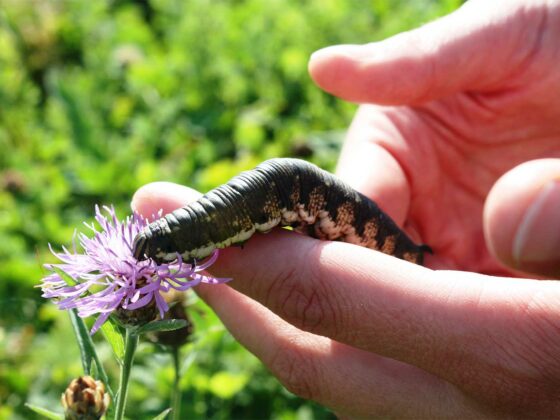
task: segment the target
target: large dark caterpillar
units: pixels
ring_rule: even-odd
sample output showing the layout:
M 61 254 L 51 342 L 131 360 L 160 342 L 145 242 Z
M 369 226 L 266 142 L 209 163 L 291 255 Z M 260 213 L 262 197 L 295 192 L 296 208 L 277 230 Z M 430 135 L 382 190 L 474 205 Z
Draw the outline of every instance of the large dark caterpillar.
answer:
M 140 260 L 150 257 L 159 262 L 175 260 L 178 252 L 186 262 L 208 257 L 214 250 L 245 242 L 256 232 L 266 232 L 277 226 L 292 226 L 297 230 L 319 239 L 343 241 L 378 250 L 414 263 L 422 264 L 424 251 L 431 251 L 426 245 L 417 245 L 372 201 L 329 173 L 305 161 L 287 158 L 267 160 L 252 170 L 243 172 L 225 184 L 209 192 L 198 200 L 163 217 L 147 226 L 136 238 L 134 244 L 134 256 Z

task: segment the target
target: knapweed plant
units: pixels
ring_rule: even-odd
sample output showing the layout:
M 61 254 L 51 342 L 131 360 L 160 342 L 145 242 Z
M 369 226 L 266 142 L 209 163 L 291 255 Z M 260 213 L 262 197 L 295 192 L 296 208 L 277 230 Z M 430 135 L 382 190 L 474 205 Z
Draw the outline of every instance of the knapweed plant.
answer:
M 186 327 L 186 319 L 168 319 L 166 312 L 170 309 L 163 295 L 171 290 L 184 291 L 202 283 L 219 284 L 230 279 L 211 277 L 203 272 L 217 259 L 217 251 L 201 264 L 183 262 L 178 253 L 176 262 L 159 264 L 152 260 L 138 261 L 133 255 L 132 247 L 135 236 L 149 223 L 144 217 L 134 214 L 121 221 L 117 218 L 113 207 L 95 207 L 95 218 L 98 225 L 86 224 L 92 234 L 79 233 L 74 237 L 72 249 L 62 248 L 62 252 L 51 251 L 61 262 L 57 264 L 46 264 L 45 268 L 50 272 L 41 281 L 42 296 L 53 301 L 59 309 L 69 311 L 81 352 L 84 375 L 92 376 L 102 382 L 116 406 L 107 412 L 118 420 L 123 419 L 130 374 L 139 337 L 144 333 L 175 330 Z M 113 393 L 109 380 L 97 355 L 91 338 L 100 328 L 117 354 L 121 368 L 117 392 Z M 180 398 L 176 398 L 178 388 L 173 398 L 174 403 L 172 409 L 173 417 L 178 418 Z M 58 414 L 36 407 L 30 408 L 52 418 L 62 418 Z M 93 326 L 89 332 L 82 318 L 97 316 Z M 66 406 L 65 418 L 75 418 L 72 414 Z M 101 409 L 93 412 L 105 413 Z M 180 386 L 177 379 L 175 386 Z M 94 397 L 92 401 L 99 403 Z

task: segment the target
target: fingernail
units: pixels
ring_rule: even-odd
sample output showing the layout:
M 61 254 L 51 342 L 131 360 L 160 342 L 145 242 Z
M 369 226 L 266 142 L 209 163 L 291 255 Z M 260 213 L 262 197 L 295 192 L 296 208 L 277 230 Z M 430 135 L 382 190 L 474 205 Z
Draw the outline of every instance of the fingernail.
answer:
M 513 259 L 519 266 L 528 263 L 550 263 L 560 260 L 560 180 L 553 180 L 544 185 L 534 200 L 528 207 L 523 217 L 514 237 L 512 249 Z

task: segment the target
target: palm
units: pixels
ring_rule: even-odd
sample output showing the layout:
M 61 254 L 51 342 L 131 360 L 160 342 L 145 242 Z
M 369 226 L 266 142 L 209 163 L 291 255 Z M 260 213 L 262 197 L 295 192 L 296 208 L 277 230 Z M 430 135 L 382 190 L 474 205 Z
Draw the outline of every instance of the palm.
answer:
M 549 118 L 550 107 L 545 114 L 542 109 L 552 106 L 552 101 L 537 107 L 523 107 L 515 109 L 514 104 L 506 104 L 502 109 L 494 111 L 486 95 L 461 94 L 418 107 L 395 108 L 381 110 L 387 119 L 393 120 L 398 112 L 400 121 L 406 113 L 408 124 L 399 126 L 400 141 L 410 145 L 410 152 L 395 156 L 409 178 L 411 198 L 407 221 L 435 251 L 434 263 L 439 267 L 455 268 L 488 273 L 509 273 L 491 257 L 485 245 L 482 228 L 482 215 L 485 199 L 490 189 L 499 177 L 510 169 L 525 161 L 542 157 L 560 156 L 560 124 Z M 506 128 L 498 118 L 492 117 L 499 112 L 511 114 L 511 125 Z M 522 135 L 520 126 L 529 118 L 534 121 L 531 127 L 525 126 Z M 556 117 L 560 117 L 560 109 L 555 109 Z M 449 111 L 461 109 L 459 114 Z

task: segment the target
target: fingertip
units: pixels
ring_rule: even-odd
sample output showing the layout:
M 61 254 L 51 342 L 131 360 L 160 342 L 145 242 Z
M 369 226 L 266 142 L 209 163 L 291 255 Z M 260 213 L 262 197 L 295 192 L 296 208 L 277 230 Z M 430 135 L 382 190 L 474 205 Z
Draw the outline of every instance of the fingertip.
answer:
M 311 55 L 308 66 L 308 70 L 311 77 L 316 84 L 325 91 L 342 97 L 348 100 L 352 100 L 352 96 L 351 92 L 353 89 L 352 80 L 356 72 L 356 62 L 357 58 L 363 55 L 363 47 L 359 45 L 335 45 L 318 50 Z
M 560 159 L 538 159 L 518 166 L 501 177 L 489 193 L 484 210 L 484 232 L 489 249 L 497 259 L 514 269 L 557 278 L 560 274 L 560 219 L 557 214 L 560 203 Z
M 456 11 L 415 29 L 397 34 L 381 41 L 360 45 L 339 45 L 322 49 L 312 55 L 309 64 L 309 72 L 314 81 L 324 90 L 350 102 L 386 105 L 417 105 L 448 96 L 466 90 L 490 90 L 502 81 L 514 65 L 511 58 L 516 52 L 514 48 L 495 49 L 495 45 L 514 45 L 509 41 L 511 28 L 506 14 L 491 6 L 484 9 L 468 6 L 468 2 Z M 488 25 L 487 21 L 496 21 L 496 25 Z
M 217 307 L 222 300 L 227 300 L 232 293 L 231 289 L 228 285 L 224 284 L 209 284 L 201 283 L 193 289 L 200 298 L 207 304 L 212 307 Z
M 150 217 L 161 210 L 165 214 L 185 205 L 197 199 L 201 194 L 195 190 L 185 186 L 169 182 L 152 182 L 141 187 L 135 192 L 131 201 L 131 207 L 133 211 L 146 217 Z
M 325 48 L 314 53 L 311 57 L 309 64 L 309 71 L 312 78 L 319 87 L 332 94 L 348 101 L 358 103 L 373 103 L 383 105 L 400 105 L 417 103 L 426 100 L 428 94 L 432 97 L 437 96 L 438 92 L 431 91 L 427 93 L 428 88 L 432 88 L 433 66 L 433 58 L 431 53 L 419 48 L 411 33 L 402 33 L 381 42 L 361 45 L 339 45 Z

